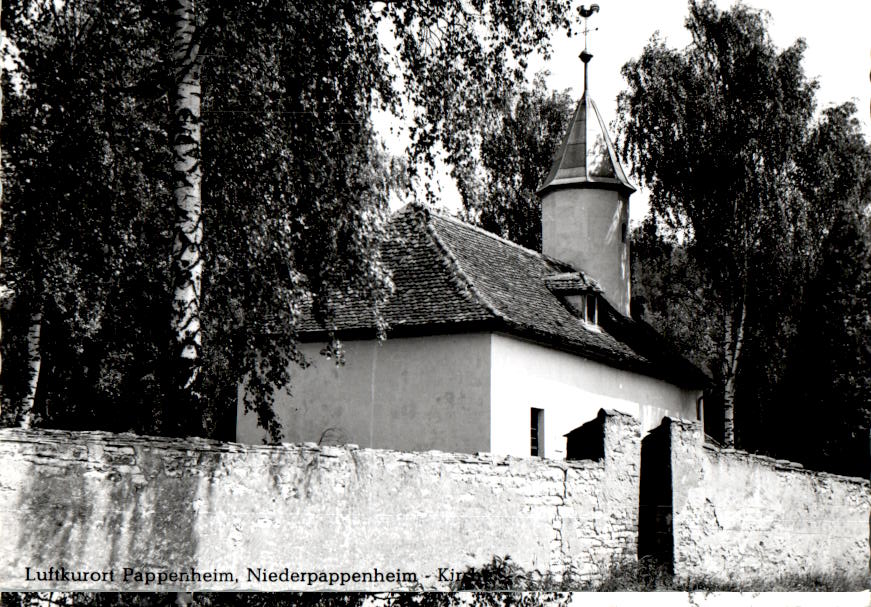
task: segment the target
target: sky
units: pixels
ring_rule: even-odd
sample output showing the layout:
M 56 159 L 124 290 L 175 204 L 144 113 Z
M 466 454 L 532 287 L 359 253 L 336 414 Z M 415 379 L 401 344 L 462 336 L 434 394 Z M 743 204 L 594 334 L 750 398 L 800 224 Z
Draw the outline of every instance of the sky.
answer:
M 871 139 L 871 80 L 871 37 L 867 33 L 871 18 L 871 0 L 831 0 L 813 3 L 806 0 L 745 0 L 744 5 L 769 12 L 768 30 L 775 45 L 780 49 L 788 47 L 798 38 L 804 38 L 807 44 L 803 65 L 807 77 L 818 79 L 817 102 L 819 109 L 851 100 L 856 103 L 866 138 Z M 590 65 L 589 84 L 591 94 L 607 124 L 611 125 L 616 115 L 616 97 L 625 85 L 619 70 L 628 60 L 638 57 L 654 32 L 658 31 L 669 47 L 684 48 L 691 40 L 683 26 L 687 13 L 687 0 L 597 0 L 601 10 L 590 18 L 590 27 L 599 29 L 589 35 L 589 50 L 595 55 Z M 529 76 L 542 69 L 549 71 L 548 85 L 555 90 L 568 89 L 575 100 L 582 94 L 583 68 L 578 56 L 584 45 L 582 33 L 576 32 L 570 40 L 563 32 L 553 38 L 554 54 L 547 62 L 537 57 L 530 62 Z M 459 195 L 443 169 L 437 178 L 441 192 L 442 206 L 451 211 L 460 208 Z M 375 121 L 393 153 L 402 153 L 403 137 L 389 134 L 390 119 L 382 116 Z M 642 190 L 632 196 L 630 211 L 632 222 L 640 221 L 647 212 L 647 193 Z M 728 9 L 734 2 L 721 0 L 716 3 L 722 9 Z

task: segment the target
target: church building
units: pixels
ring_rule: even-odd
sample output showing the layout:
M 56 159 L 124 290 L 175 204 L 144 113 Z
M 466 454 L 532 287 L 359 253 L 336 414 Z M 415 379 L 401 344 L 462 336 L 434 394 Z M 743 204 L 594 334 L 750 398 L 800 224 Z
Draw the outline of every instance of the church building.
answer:
M 337 313 L 336 325 L 346 353 L 343 367 L 318 355 L 327 334 L 310 316 L 302 322 L 302 348 L 313 365 L 293 372 L 292 394 L 277 393 L 274 406 L 288 442 L 353 443 L 366 447 L 412 451 L 487 452 L 517 456 L 566 457 L 566 434 L 596 417 L 599 409 L 615 409 L 639 418 L 644 432 L 658 426 L 663 416 L 702 419 L 702 392 L 709 380 L 648 325 L 630 317 L 629 197 L 635 190 L 621 166 L 604 123 L 586 87 L 586 67 L 591 56 L 584 51 L 585 89 L 541 189 L 543 254 L 530 250 L 473 226 L 413 204 L 393 215 L 381 254 L 394 279 L 395 291 L 381 312 L 389 327 L 385 341 L 377 341 L 372 309 L 348 296 Z M 253 414 L 245 414 L 240 403 L 237 419 L 237 441 L 259 444 L 265 435 Z

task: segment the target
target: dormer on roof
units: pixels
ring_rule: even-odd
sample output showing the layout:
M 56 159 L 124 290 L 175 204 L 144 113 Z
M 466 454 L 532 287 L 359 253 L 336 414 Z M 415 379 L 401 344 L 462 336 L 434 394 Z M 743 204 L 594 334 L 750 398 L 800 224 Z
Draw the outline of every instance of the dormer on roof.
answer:
M 578 271 L 547 275 L 544 279 L 546 287 L 555 295 L 561 299 L 588 328 L 598 329 L 598 298 L 603 292 L 598 283 Z
M 590 278 L 579 272 L 564 272 L 546 276 L 544 280 L 547 287 L 550 291 L 559 296 L 580 294 L 592 292 L 593 293 L 602 293 L 603 291 L 598 282 Z

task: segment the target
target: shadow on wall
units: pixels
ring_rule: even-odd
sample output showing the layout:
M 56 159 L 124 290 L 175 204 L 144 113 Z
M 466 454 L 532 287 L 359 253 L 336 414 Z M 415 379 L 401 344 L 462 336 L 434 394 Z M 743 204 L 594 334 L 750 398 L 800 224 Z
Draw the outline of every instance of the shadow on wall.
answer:
M 110 569 L 118 565 L 135 568 L 154 567 L 184 569 L 195 565 L 198 543 L 195 529 L 198 506 L 209 499 L 209 480 L 218 461 L 214 458 L 198 462 L 195 468 L 183 462 L 191 459 L 183 449 L 157 448 L 162 441 L 154 438 L 154 445 L 142 446 L 143 437 L 136 437 L 137 446 L 123 435 L 97 433 L 72 433 L 40 431 L 39 443 L 33 441 L 15 464 L 21 485 L 17 516 L 8 520 L 19 523 L 3 530 L 11 545 L 14 536 L 18 563 L 23 574 L 27 565 L 33 569 L 63 566 L 70 569 Z M 204 495 L 200 490 L 204 480 L 207 487 Z
M 566 460 L 587 460 L 602 461 L 605 456 L 605 431 L 604 427 L 605 417 L 601 409 L 597 417 L 566 434 Z

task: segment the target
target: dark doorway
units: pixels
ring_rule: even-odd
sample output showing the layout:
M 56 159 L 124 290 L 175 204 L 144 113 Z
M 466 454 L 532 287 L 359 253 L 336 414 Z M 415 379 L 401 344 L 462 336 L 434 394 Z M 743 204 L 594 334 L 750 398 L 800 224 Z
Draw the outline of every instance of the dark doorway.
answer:
M 640 562 L 664 569 L 668 575 L 673 575 L 672 479 L 669 423 L 666 419 L 663 424 L 652 431 L 642 440 L 639 503 L 638 555 Z

